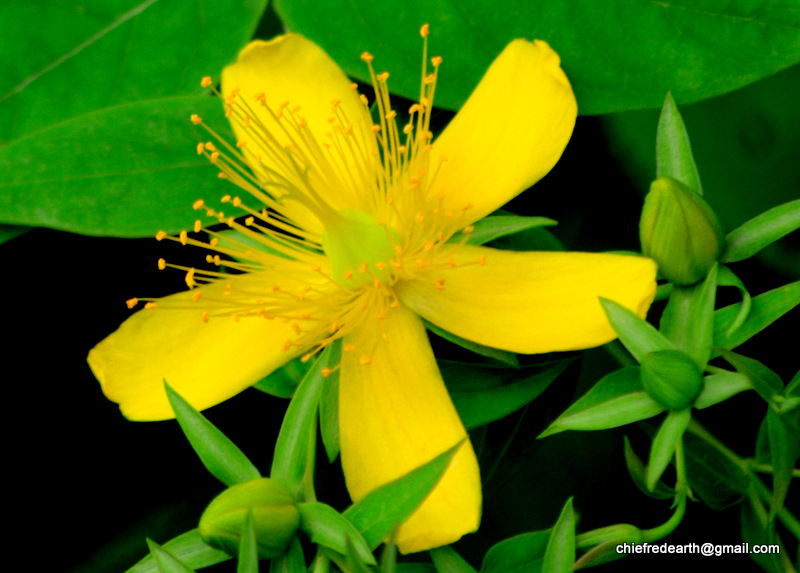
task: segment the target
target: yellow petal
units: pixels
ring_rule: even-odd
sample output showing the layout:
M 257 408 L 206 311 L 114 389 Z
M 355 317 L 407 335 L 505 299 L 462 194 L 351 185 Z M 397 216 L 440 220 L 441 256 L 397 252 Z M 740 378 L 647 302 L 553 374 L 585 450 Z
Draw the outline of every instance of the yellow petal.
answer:
M 427 320 L 459 336 L 485 345 L 521 353 L 540 353 L 588 348 L 612 341 L 616 335 L 607 320 L 597 297 L 604 297 L 615 301 L 644 317 L 655 295 L 656 266 L 652 260 L 643 257 L 575 252 L 515 252 L 465 245 L 452 255 L 455 263 L 462 266 L 428 270 L 420 275 L 419 279 L 398 284 L 396 292 L 402 302 Z M 479 264 L 485 255 L 485 264 Z
M 278 319 L 270 320 L 260 317 L 243 317 L 238 322 L 229 316 L 213 317 L 206 323 L 202 321 L 202 308 L 190 298 L 197 291 L 186 291 L 159 300 L 156 309 L 138 311 L 90 351 L 88 361 L 107 398 L 119 404 L 123 415 L 131 420 L 146 421 L 169 419 L 175 417 L 165 394 L 163 383 L 165 379 L 182 396 L 199 410 L 215 405 L 237 394 L 283 364 L 298 353 L 297 349 L 282 351 L 283 344 L 296 336 L 290 325 Z M 234 283 L 249 280 L 251 275 L 243 275 L 225 282 Z M 185 309 L 165 308 L 176 303 Z
M 362 121 L 347 137 L 353 139 L 352 144 L 362 150 L 367 149 L 370 141 L 365 135 L 369 122 L 348 79 L 329 56 L 314 43 L 298 35 L 287 34 L 268 41 L 253 41 L 241 51 L 236 62 L 224 69 L 222 77 L 222 95 L 228 97 L 235 89 L 249 107 L 252 120 L 247 128 L 233 116 L 231 121 L 237 141 L 246 143 L 244 153 L 254 171 L 261 176 L 264 172 L 255 158 L 260 158 L 262 164 L 286 176 L 300 188 L 304 185 L 291 175 L 295 165 L 301 169 L 310 168 L 305 177 L 324 189 L 326 201 L 337 209 L 360 207 L 352 204 L 353 196 L 348 188 L 348 175 L 359 161 L 347 150 L 343 155 L 325 150 L 322 146 L 333 141 L 327 134 L 335 131 L 328 119 L 334 118 L 333 103 L 335 99 L 350 122 Z M 286 208 L 301 227 L 311 232 L 321 232 L 322 227 L 311 213 L 295 204 L 288 204 Z M 280 124 L 257 99 L 261 94 L 273 113 L 289 116 L 291 111 L 308 123 L 300 130 L 293 127 L 293 120 L 283 120 Z M 285 145 L 291 145 L 296 151 L 291 162 L 286 159 Z M 278 145 L 268 145 L 267 141 L 275 141 Z M 282 113 L 280 107 L 289 102 Z M 342 184 L 330 184 L 335 180 Z
M 432 158 L 446 157 L 431 191 L 431 206 L 438 206 L 439 196 L 443 196 L 444 209 L 456 212 L 470 204 L 463 225 L 474 222 L 500 207 L 544 176 L 555 164 L 561 155 L 572 133 L 577 113 L 577 104 L 569 82 L 561 68 L 559 56 L 543 40 L 531 42 L 519 39 L 511 42 L 493 63 L 466 103 L 433 145 Z
M 344 345 L 358 345 L 349 356 L 346 351 L 340 374 L 340 438 L 342 462 L 348 490 L 356 502 L 373 490 L 424 464 L 464 439 L 467 435 L 444 385 L 420 319 L 402 306 L 389 312 L 381 327 L 385 327 L 386 339 L 382 338 L 377 325 L 369 331 L 345 336 Z M 420 507 L 398 531 L 396 538 L 398 548 L 405 553 L 419 551 L 454 542 L 463 535 L 476 530 L 479 524 L 481 508 L 481 489 L 478 465 L 471 445 L 468 440 L 456 454 L 441 480 Z M 361 364 L 362 352 L 374 349 L 370 365 Z

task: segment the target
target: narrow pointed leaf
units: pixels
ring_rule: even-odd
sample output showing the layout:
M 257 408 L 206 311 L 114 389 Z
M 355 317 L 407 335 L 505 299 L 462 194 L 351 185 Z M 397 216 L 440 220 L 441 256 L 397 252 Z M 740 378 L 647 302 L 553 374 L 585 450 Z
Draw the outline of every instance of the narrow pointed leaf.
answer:
M 767 423 L 771 464 L 773 468 L 773 492 L 768 519 L 773 520 L 778 512 L 783 506 L 792 478 L 792 474 L 796 461 L 800 455 L 800 431 L 797 427 L 797 416 L 794 416 L 794 427 L 788 419 L 792 414 L 782 416 L 770 408 L 767 412 Z
M 671 93 L 667 92 L 658 123 L 656 139 L 656 152 L 657 170 L 656 177 L 668 176 L 681 182 L 702 196 L 702 188 L 696 164 L 692 154 L 689 138 L 682 118 Z
M 497 543 L 486 552 L 480 573 L 537 573 L 542 570 L 542 565 L 550 537 L 550 530 L 546 530 L 520 534 Z
M 620 426 L 652 417 L 664 411 L 664 407 L 647 395 L 642 386 L 639 367 L 628 367 L 611 373 L 604 377 L 583 396 L 548 427 L 539 437 L 540 438 L 567 430 L 601 430 Z
M 800 227 L 800 199 L 798 199 L 773 208 L 750 220 L 728 234 L 726 238 L 727 246 L 721 261 L 727 263 L 746 259 L 754 255 L 763 248 L 768 245 Z
M 688 430 L 683 436 L 687 475 L 692 491 L 704 502 L 710 507 L 719 510 L 740 502 L 749 485 L 749 478 L 740 467 L 728 458 L 715 447 Z
M 150 549 L 151 553 L 154 558 L 159 573 L 195 573 L 194 570 L 185 564 L 179 559 L 155 543 L 148 539 L 147 542 Z
M 572 571 L 572 567 L 575 560 L 575 516 L 573 510 L 572 497 L 566 503 L 556 523 L 551 532 L 542 564 L 542 570 L 548 573 L 568 573 Z
M 670 499 L 674 497 L 675 491 L 659 480 L 656 485 L 653 491 L 648 490 L 646 483 L 646 466 L 635 453 L 627 436 L 624 436 L 624 452 L 627 468 L 632 479 L 639 490 L 650 497 L 657 499 Z
M 198 530 L 193 529 L 163 544 L 162 548 L 190 567 L 198 569 L 217 564 L 231 559 L 231 556 L 224 552 L 213 548 L 204 542 Z M 132 567 L 125 573 L 151 573 L 159 570 L 152 553 Z
M 691 418 L 691 408 L 678 411 L 671 411 L 664 420 L 652 442 L 648 463 L 645 484 L 648 490 L 652 492 L 661 476 L 673 457 L 677 443 L 682 437 Z
M 488 357 L 515 368 L 519 368 L 519 362 L 516 355 L 511 352 L 482 345 L 460 337 L 441 328 L 427 321 L 424 321 L 426 328 L 438 336 L 479 355 Z
M 452 236 L 449 242 L 456 243 L 463 241 L 469 244 L 482 245 L 501 237 L 540 227 L 557 225 L 557 221 L 544 217 L 527 217 L 508 214 L 487 217 L 475 223 L 473 232 L 466 234 L 462 230 Z
M 358 530 L 354 525 L 329 505 L 318 502 L 298 503 L 301 519 L 301 529 L 308 535 L 312 542 L 332 549 L 342 554 L 346 553 L 348 540 L 352 543 L 354 550 L 361 561 L 370 565 L 375 565 L 376 561 L 370 549 Z
M 502 418 L 525 406 L 542 393 L 566 368 L 573 361 L 563 360 L 547 365 L 512 369 L 444 361 L 439 361 L 440 370 L 457 411 L 466 428 L 470 430 Z
M 722 402 L 739 393 L 754 388 L 748 378 L 742 374 L 734 372 L 707 375 L 704 379 L 703 389 L 692 406 L 697 409 L 703 409 Z
M 253 523 L 253 516 L 249 510 L 243 524 L 240 542 L 237 564 L 237 573 L 258 573 L 258 549 L 256 537 L 256 532 Z
M 660 350 L 675 350 L 675 345 L 651 325 L 630 310 L 613 301 L 601 297 L 600 301 L 611 324 L 623 344 L 639 362 L 649 352 Z
M 229 486 L 262 477 L 257 469 L 237 446 L 179 395 L 165 382 L 167 396 L 174 411 L 181 428 L 205 467 L 218 479 Z
M 444 546 L 430 550 L 430 554 L 437 572 L 438 573 L 477 573 L 477 571 L 453 549 L 449 546 Z
M 324 381 L 320 405 L 320 427 L 323 444 L 329 461 L 332 464 L 340 452 L 338 412 L 339 384 L 339 371 L 337 370 L 327 377 Z
M 743 283 L 728 267 L 723 265 L 719 267 L 718 286 L 732 286 L 737 288 L 740 292 L 742 296 L 742 301 L 739 312 L 733 322 L 725 333 L 726 336 L 731 336 L 745 321 L 750 313 L 752 302 L 751 296 Z
M 455 454 L 464 443 L 461 442 L 425 464 L 397 479 L 375 490 L 346 510 L 343 515 L 361 532 L 370 549 L 375 549 L 395 528 L 409 517 L 424 500 L 440 479 Z
M 778 375 L 760 362 L 751 358 L 747 357 L 725 350 L 721 350 L 720 353 L 736 370 L 747 377 L 755 390 L 768 402 L 772 401 L 775 395 L 780 393 L 783 389 L 783 383 Z
M 286 552 L 270 561 L 270 573 L 306 573 L 306 565 L 303 550 L 299 541 L 296 537 L 290 545 Z

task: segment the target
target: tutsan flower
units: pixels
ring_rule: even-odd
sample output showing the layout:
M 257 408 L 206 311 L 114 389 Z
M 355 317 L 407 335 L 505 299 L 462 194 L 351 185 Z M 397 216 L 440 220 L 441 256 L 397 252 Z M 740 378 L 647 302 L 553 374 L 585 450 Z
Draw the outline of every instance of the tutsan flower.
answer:
M 644 316 L 655 294 L 655 266 L 649 259 L 607 254 L 502 251 L 449 240 L 458 230 L 470 234 L 473 224 L 543 177 L 558 160 L 572 133 L 578 107 L 556 53 L 543 41 L 513 40 L 495 60 L 465 105 L 435 141 L 429 125 L 442 58 L 428 55 L 426 25 L 419 99 L 408 110 L 391 107 L 387 73 L 375 73 L 369 52 L 360 56 L 370 70 L 374 92 L 364 95 L 317 45 L 295 34 L 249 44 L 223 73 L 220 91 L 237 140 L 233 145 L 220 140 L 197 115 L 191 121 L 209 131 L 212 140 L 197 147 L 242 194 L 222 197 L 226 213 L 197 200 L 194 207 L 215 225 L 226 224 L 235 232 L 211 230 L 199 220 L 192 232 L 166 238 L 209 249 L 207 269 L 160 263 L 183 271 L 190 290 L 152 301 L 91 351 L 88 360 L 105 393 L 131 420 L 160 420 L 174 416 L 162 388 L 164 379 L 199 410 L 236 395 L 295 356 L 308 357 L 341 338 L 339 410 L 341 459 L 349 492 L 354 500 L 432 459 L 468 436 L 444 386 L 425 332 L 423 318 L 465 339 L 521 354 L 588 348 L 615 338 L 597 297 L 607 297 Z M 450 543 L 479 527 L 482 488 L 473 446 L 466 439 L 434 491 L 395 535 L 399 550 L 410 553 Z

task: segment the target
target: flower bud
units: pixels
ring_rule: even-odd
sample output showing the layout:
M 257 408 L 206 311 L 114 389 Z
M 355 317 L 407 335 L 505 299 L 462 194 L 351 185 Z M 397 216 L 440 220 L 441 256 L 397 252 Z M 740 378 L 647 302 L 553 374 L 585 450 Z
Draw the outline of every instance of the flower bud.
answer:
M 209 545 L 227 552 L 232 555 L 238 555 L 239 545 L 243 527 L 248 511 L 252 512 L 253 522 L 260 559 L 268 559 L 280 555 L 292 540 L 300 522 L 300 515 L 290 492 L 280 482 L 267 478 L 261 478 L 232 486 L 213 499 L 201 517 L 199 525 L 200 534 Z
M 691 285 L 704 278 L 725 247 L 724 230 L 715 213 L 700 195 L 678 181 L 669 177 L 661 177 L 653 182 L 646 197 L 640 221 L 640 237 L 643 253 L 657 262 L 662 275 L 675 285 Z
M 645 390 L 649 396 L 662 405 L 672 410 L 679 410 L 692 405 L 702 389 L 703 384 L 702 373 L 692 358 L 680 350 L 659 350 L 645 355 L 641 362 L 641 380 Z

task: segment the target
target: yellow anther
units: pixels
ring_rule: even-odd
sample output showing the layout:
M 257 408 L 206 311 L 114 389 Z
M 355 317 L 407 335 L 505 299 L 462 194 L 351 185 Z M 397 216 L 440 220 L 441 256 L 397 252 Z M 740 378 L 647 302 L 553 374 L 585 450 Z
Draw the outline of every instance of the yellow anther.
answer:
M 416 216 L 416 220 L 418 223 L 422 223 L 424 220 L 424 214 L 421 212 L 417 212 Z
M 324 378 L 328 377 L 332 372 L 332 371 L 330 368 L 326 367 L 321 370 L 321 376 Z
M 409 110 L 409 114 L 413 114 L 416 112 L 424 112 L 424 107 L 418 103 L 415 103 L 410 106 Z
M 478 263 L 480 266 L 484 266 L 486 262 L 486 255 L 484 254 L 479 258 Z
M 442 278 L 436 278 L 435 281 L 436 288 L 439 290 L 444 290 L 444 279 Z
M 312 355 L 313 354 L 309 353 L 304 355 L 301 357 L 301 362 L 306 363 L 304 362 L 308 362 L 311 359 Z
M 251 122 L 251 117 L 250 115 L 246 115 L 244 119 L 244 123 L 245 127 L 249 127 Z
M 236 313 L 233 313 L 232 316 L 233 321 L 237 323 L 240 322 L 240 315 Z
M 256 101 L 260 101 L 262 104 L 266 104 L 265 100 L 265 96 L 266 97 L 264 92 L 259 92 L 261 93 L 256 94 L 255 99 Z
M 252 216 L 250 216 L 246 218 L 245 221 L 246 226 L 251 226 L 254 222 L 254 217 Z
M 428 252 L 433 249 L 434 245 L 435 246 L 434 242 L 429 242 L 423 247 L 423 251 Z
M 401 268 L 402 264 L 398 261 L 394 259 L 392 259 L 390 260 L 390 264 L 393 268 L 397 269 Z
M 423 83 L 426 85 L 430 85 L 436 82 L 436 78 L 435 74 L 430 74 L 423 79 Z
M 347 352 L 351 352 L 355 350 L 357 348 L 353 345 L 351 344 L 347 344 L 343 346 L 343 349 Z
M 395 118 L 397 114 L 396 111 L 392 110 L 390 110 L 385 116 L 387 120 L 389 120 Z
M 403 128 L 403 133 L 407 135 L 411 133 L 413 130 L 413 125 L 411 124 L 406 124 Z
M 126 305 L 128 309 L 131 309 L 135 307 L 138 303 L 138 298 L 133 298 L 129 299 L 126 301 Z
M 231 196 L 229 195 L 225 195 L 221 198 L 221 202 L 224 203 L 226 203 L 231 201 Z
M 214 237 L 212 238 L 211 238 L 209 242 L 209 246 L 214 247 L 218 244 L 219 240 L 218 238 Z
M 288 351 L 292 346 L 292 342 L 289 340 L 288 340 L 283 344 L 282 349 L 284 351 Z
M 150 310 L 156 309 L 157 306 L 155 302 L 147 302 L 144 307 L 145 309 Z
M 362 263 L 358 268 L 358 272 L 361 274 L 365 273 L 367 271 L 368 267 L 368 263 Z
M 236 146 L 240 148 L 243 148 L 247 146 L 247 142 L 245 141 L 237 141 Z
M 375 266 L 380 270 L 382 271 L 386 269 L 387 267 L 385 263 L 381 262 L 377 262 Z
M 274 292 L 278 292 L 280 290 L 280 286 L 278 285 L 273 285 L 271 288 L 272 291 Z
M 466 211 L 472 209 L 473 207 L 473 205 L 472 204 L 468 204 L 462 207 L 462 211 Z
M 394 245 L 393 249 L 394 249 L 395 254 L 398 256 L 402 255 L 403 250 L 401 245 Z
M 196 220 L 194 224 L 194 225 L 193 229 L 195 233 L 200 232 L 200 231 L 202 228 L 202 223 L 200 220 Z
M 230 216 L 232 217 L 228 217 L 225 222 L 228 226 L 233 227 L 234 225 L 235 220 L 234 217 Z
M 427 262 L 421 259 L 416 260 L 416 264 L 419 269 L 423 269 L 427 267 Z
M 190 119 L 192 123 L 196 125 L 202 123 L 202 119 L 199 115 L 195 114 L 191 114 Z
M 399 301 L 395 300 L 388 306 L 393 309 L 399 308 L 400 304 Z
M 204 144 L 201 142 L 197 144 L 196 150 L 198 155 L 202 155 L 204 151 Z
M 209 313 L 204 311 L 201 317 L 203 322 L 206 323 L 208 322 L 209 318 Z
M 197 302 L 201 297 L 202 295 L 202 291 L 198 290 L 192 296 L 193 301 Z
M 369 104 L 369 101 L 367 97 L 363 94 L 360 94 L 359 97 L 360 101 L 366 106 L 370 105 Z
M 211 154 L 210 159 L 211 163 L 215 163 L 218 161 L 220 154 L 218 151 L 215 151 Z
M 362 356 L 360 359 L 360 363 L 363 365 L 369 365 L 372 363 L 372 359 L 368 356 Z
M 381 288 L 382 284 L 380 280 L 380 279 L 375 278 L 377 279 L 374 279 L 373 286 L 378 289 Z
M 436 57 L 432 57 L 431 61 L 434 67 L 436 67 L 440 66 L 443 60 L 444 59 L 440 56 L 434 56 Z
M 381 131 L 381 129 L 380 125 L 374 125 L 370 128 L 373 133 L 377 133 Z
M 179 235 L 179 239 L 182 245 L 186 245 L 188 241 L 188 233 L 184 230 L 182 230 Z
M 226 118 L 230 118 L 232 114 L 232 108 L 229 106 L 225 106 L 225 110 L 224 114 Z
M 234 207 L 236 207 L 240 206 L 242 202 L 240 198 L 237 196 L 238 197 L 234 197 L 232 203 Z
M 427 24 L 422 25 L 420 29 L 420 36 L 423 38 L 427 38 L 429 34 L 429 24 L 425 23 Z
M 158 241 L 160 241 L 167 237 L 167 233 L 162 230 L 158 231 L 155 237 Z
M 475 228 L 474 225 L 470 225 L 466 227 L 463 230 L 464 233 L 469 235 L 469 234 L 473 233 Z
M 159 258 L 157 262 L 157 268 L 160 270 L 164 270 L 166 267 L 166 263 L 165 259 L 161 258 Z
M 223 179 L 225 179 L 226 178 L 226 174 L 223 172 L 219 172 L 218 174 L 218 178 Z
M 187 272 L 185 276 L 185 282 L 187 286 L 187 287 L 192 288 L 197 285 L 197 284 L 194 278 L 195 270 L 194 268 L 190 268 Z
M 376 318 L 379 320 L 384 320 L 388 317 L 386 316 L 388 315 L 381 313 L 376 316 Z
M 216 145 L 215 147 L 214 143 L 209 141 L 204 144 L 205 149 L 208 151 L 212 152 L 217 150 Z
M 367 63 L 371 63 L 375 57 L 370 53 L 366 51 L 362 53 L 360 57 L 363 61 Z
M 351 83 L 349 87 L 350 87 L 351 90 L 357 90 L 358 88 L 358 84 L 354 82 L 355 83 Z
M 389 193 L 387 193 L 386 198 L 386 203 L 390 205 L 394 203 L 394 198 L 393 194 Z
M 221 264 L 221 260 L 220 255 L 214 255 L 213 258 L 213 263 L 218 266 Z
M 390 75 L 389 72 L 382 72 L 382 73 L 376 75 L 377 80 L 382 83 L 387 81 Z
M 201 199 L 199 199 L 194 202 L 192 206 L 194 210 L 198 210 L 204 207 L 204 201 Z
M 345 271 L 344 277 L 346 280 L 350 280 L 352 278 L 353 274 L 353 272 L 351 271 L 347 271 L 346 273 Z
M 201 79 L 201 86 L 204 87 L 208 87 L 212 85 L 212 79 L 210 76 L 206 76 Z

